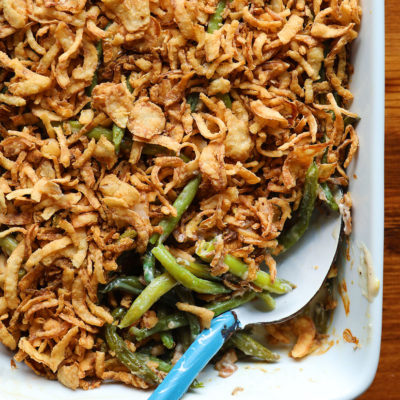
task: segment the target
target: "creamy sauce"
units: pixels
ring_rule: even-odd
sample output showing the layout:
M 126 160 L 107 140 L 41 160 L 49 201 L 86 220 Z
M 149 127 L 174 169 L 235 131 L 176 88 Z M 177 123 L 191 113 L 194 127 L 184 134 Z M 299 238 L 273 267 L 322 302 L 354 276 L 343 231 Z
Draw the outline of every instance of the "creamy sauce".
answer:
M 359 284 L 362 290 L 362 294 L 371 302 L 379 294 L 380 283 L 379 279 L 375 276 L 374 269 L 372 261 L 372 257 L 370 253 L 365 244 L 361 243 L 359 244 L 360 252 L 360 264 L 358 270 L 360 278 Z
M 346 316 L 348 316 L 350 311 L 350 301 L 349 297 L 347 293 L 347 285 L 344 278 L 338 284 L 338 291 L 342 300 Z
M 355 336 L 354 336 L 350 330 L 351 329 L 345 329 L 343 332 L 343 339 L 348 343 L 352 343 L 356 346 L 354 346 L 354 350 L 361 347 L 359 343 L 359 339 Z

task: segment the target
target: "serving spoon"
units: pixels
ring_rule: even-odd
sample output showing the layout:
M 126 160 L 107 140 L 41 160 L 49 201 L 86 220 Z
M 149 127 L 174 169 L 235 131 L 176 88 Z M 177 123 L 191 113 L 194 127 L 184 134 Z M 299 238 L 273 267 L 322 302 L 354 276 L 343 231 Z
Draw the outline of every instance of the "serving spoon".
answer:
M 309 228 L 299 242 L 282 255 L 278 257 L 277 261 L 279 278 L 285 279 L 295 284 L 296 288 L 290 292 L 276 298 L 276 308 L 267 312 L 258 301 L 248 303 L 234 310 L 226 312 L 213 319 L 210 328 L 202 331 L 149 398 L 149 400 L 177 400 L 182 397 L 198 374 L 209 362 L 235 330 L 243 328 L 247 325 L 260 323 L 267 324 L 282 322 L 292 317 L 301 311 L 315 296 L 324 282 L 337 252 L 341 227 L 341 219 L 339 213 L 314 212 Z

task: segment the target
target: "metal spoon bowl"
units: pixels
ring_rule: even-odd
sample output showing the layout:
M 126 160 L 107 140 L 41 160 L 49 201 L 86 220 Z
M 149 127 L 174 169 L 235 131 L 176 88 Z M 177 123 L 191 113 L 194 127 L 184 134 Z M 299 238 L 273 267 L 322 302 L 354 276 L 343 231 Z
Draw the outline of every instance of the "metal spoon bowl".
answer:
M 309 228 L 299 242 L 277 259 L 278 271 L 278 276 L 295 284 L 296 288 L 290 292 L 276 298 L 276 306 L 274 310 L 266 312 L 257 301 L 246 304 L 232 311 L 227 312 L 213 319 L 210 329 L 205 330 L 200 334 L 150 397 L 149 400 L 179 400 L 187 390 L 195 378 L 222 346 L 225 340 L 236 330 L 244 327 L 249 324 L 282 322 L 291 318 L 303 309 L 314 297 L 319 291 L 325 280 L 337 252 L 341 228 L 341 219 L 338 213 L 314 212 Z

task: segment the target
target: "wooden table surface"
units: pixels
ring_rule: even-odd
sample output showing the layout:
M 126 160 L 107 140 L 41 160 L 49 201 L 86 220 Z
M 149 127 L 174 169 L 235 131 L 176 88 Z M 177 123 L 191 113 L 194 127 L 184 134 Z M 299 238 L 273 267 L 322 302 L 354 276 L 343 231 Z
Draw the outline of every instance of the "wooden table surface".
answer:
M 400 399 L 400 276 L 399 272 L 400 248 L 400 181 L 399 164 L 400 142 L 400 0 L 386 0 L 386 109 L 385 138 L 386 142 L 385 149 L 385 242 L 383 308 L 383 323 L 381 356 L 377 374 L 373 383 L 366 393 L 359 398 L 363 400 L 383 400 Z

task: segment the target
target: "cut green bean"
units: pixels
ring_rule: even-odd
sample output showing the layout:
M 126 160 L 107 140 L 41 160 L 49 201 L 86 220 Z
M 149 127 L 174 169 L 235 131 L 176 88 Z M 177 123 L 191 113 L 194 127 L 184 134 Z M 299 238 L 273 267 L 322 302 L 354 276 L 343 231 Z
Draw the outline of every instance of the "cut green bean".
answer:
M 217 97 L 221 99 L 224 103 L 227 108 L 231 109 L 232 107 L 232 101 L 230 96 L 229 93 L 224 93 L 226 94 L 218 94 Z
M 196 111 L 197 106 L 199 102 L 199 93 L 197 92 L 191 92 L 187 97 L 187 102 L 190 106 L 191 111 L 192 113 Z
M 342 99 L 340 95 L 339 95 L 337 91 L 333 91 L 332 93 L 338 106 L 341 107 L 342 107 Z
M 130 93 L 134 92 L 133 91 L 133 88 L 130 83 L 129 81 L 129 77 L 126 77 L 125 81 L 126 83 L 126 85 Z
M 127 238 L 134 239 L 137 235 L 137 234 L 136 230 L 132 228 L 128 228 L 121 234 L 119 239 Z
M 68 122 L 69 125 L 72 133 L 77 133 L 82 129 L 83 125 L 78 122 L 78 121 L 73 120 Z
M 275 300 L 268 292 L 264 291 L 263 292 L 257 293 L 256 296 L 262 300 L 267 309 L 267 310 L 271 310 L 275 309 L 276 305 L 276 301 Z
M 344 124 L 344 128 L 345 128 L 349 125 L 356 126 L 359 121 L 360 121 L 360 117 L 356 116 L 357 117 L 345 116 L 343 119 Z
M 120 290 L 131 294 L 138 295 L 143 291 L 144 287 L 140 282 L 138 277 L 133 276 L 120 276 L 108 283 L 104 288 L 99 291 L 103 294 L 116 290 Z
M 283 280 L 277 278 L 272 282 L 270 275 L 266 271 L 259 270 L 253 283 L 265 290 L 278 294 L 283 294 L 289 292 L 292 288 L 290 284 Z M 244 280 L 247 278 L 248 270 L 248 266 L 244 262 L 229 254 L 224 257 L 224 262 L 229 268 L 229 272 L 238 277 Z M 213 241 L 208 242 L 202 241 L 197 245 L 196 253 L 200 258 L 207 262 L 211 262 L 211 256 L 214 251 L 214 246 Z
M 190 162 L 191 160 L 190 158 L 185 155 L 186 154 L 181 153 L 180 155 L 179 153 L 179 158 L 180 158 L 186 163 Z
M 188 327 L 181 327 L 183 328 L 179 328 L 177 332 L 178 338 L 178 340 L 177 340 L 181 345 L 182 346 L 184 351 L 186 351 L 190 346 L 192 342 L 191 339 L 190 331 L 189 331 Z
M 138 320 L 152 305 L 158 301 L 158 299 L 174 287 L 177 283 L 175 279 L 170 275 L 168 273 L 164 273 L 153 280 L 140 294 L 134 301 L 130 307 L 128 311 L 122 320 L 119 326 L 120 328 L 124 328 L 132 324 Z
M 212 33 L 219 29 L 222 25 L 223 15 L 224 10 L 226 6 L 226 0 L 220 0 L 213 15 L 210 17 L 208 25 L 207 30 L 208 33 Z
M 151 251 L 148 251 L 143 257 L 143 267 L 144 279 L 147 284 L 149 284 L 155 277 L 155 272 L 156 274 L 155 267 L 155 258 Z
M 93 138 L 97 141 L 102 137 L 100 136 L 105 136 L 111 143 L 113 139 L 113 135 L 112 130 L 99 126 L 94 128 L 86 134 L 88 138 L 92 139 Z
M 4 253 L 8 255 L 10 255 L 15 249 L 18 245 L 18 242 L 11 234 L 0 239 L 0 246 Z
M 330 110 L 327 110 L 326 113 L 330 114 L 333 122 L 336 120 L 336 113 L 335 115 L 334 111 Z
M 112 129 L 112 141 L 115 147 L 115 150 L 116 154 L 119 154 L 120 148 L 121 143 L 125 133 L 125 129 L 123 128 L 121 128 L 114 123 Z
M 324 306 L 319 301 L 313 308 L 313 314 L 312 318 L 315 324 L 318 333 L 325 334 L 327 330 L 330 316 L 331 312 L 331 310 L 326 310 Z
M 209 266 L 207 265 L 195 262 L 190 262 L 186 260 L 181 259 L 177 259 L 177 262 L 190 272 L 196 276 L 203 279 L 220 281 L 221 279 L 212 275 L 209 271 Z
M 335 211 L 339 211 L 339 208 L 337 203 L 335 199 L 327 182 L 323 182 L 319 184 L 325 196 L 325 201 L 328 206 L 333 210 Z
M 307 229 L 314 209 L 315 201 L 317 196 L 318 180 L 318 167 L 314 161 L 308 169 L 306 175 L 303 197 L 300 204 L 297 214 L 297 220 L 292 226 L 281 234 L 278 239 L 283 248 L 283 251 L 285 251 L 294 245 L 303 235 Z
M 95 87 L 98 83 L 98 79 L 97 70 L 96 70 L 93 75 L 91 83 L 86 89 L 86 94 L 89 96 L 91 96 L 93 91 Z
M 114 353 L 118 360 L 124 365 L 135 375 L 139 376 L 147 382 L 151 384 L 160 382 L 160 379 L 154 371 L 149 368 L 141 357 L 136 353 L 131 352 L 128 347 L 124 341 L 117 333 L 117 325 L 107 324 L 105 330 L 105 336 L 107 344 Z M 119 311 L 115 314 L 119 313 Z
M 174 348 L 175 344 L 173 336 L 171 332 L 167 331 L 168 332 L 160 332 L 160 337 L 161 341 L 166 348 L 170 350 L 170 349 Z
M 176 280 L 189 289 L 198 293 L 217 294 L 228 293 L 231 291 L 221 284 L 205 280 L 197 277 L 180 265 L 177 262 L 171 253 L 161 244 L 160 244 L 151 251 L 157 259 L 163 266 Z
M 142 150 L 142 154 L 153 156 L 162 155 L 172 155 L 175 153 L 174 152 L 167 148 L 160 145 L 152 144 L 145 144 Z
M 27 272 L 24 268 L 20 268 L 18 272 L 18 278 L 19 280 L 23 278 L 27 273 Z
M 189 389 L 193 389 L 204 388 L 204 383 L 199 381 L 196 378 L 191 385 Z
M 173 152 L 173 151 L 162 146 L 153 144 L 145 144 L 142 150 L 142 154 L 147 155 L 153 156 L 162 155 L 166 155 L 173 156 L 177 154 Z M 179 157 L 186 163 L 190 161 L 192 161 L 184 154 L 180 154 Z
M 254 292 L 246 292 L 243 296 L 239 297 L 234 297 L 230 299 L 223 301 L 216 301 L 206 305 L 205 308 L 206 308 L 214 312 L 214 317 L 215 317 L 227 311 L 237 308 L 246 303 L 254 299 L 257 293 Z
M 169 350 L 173 349 L 175 346 L 174 338 L 171 331 L 170 330 L 166 330 L 162 332 L 160 332 L 160 338 L 163 345 Z M 164 307 L 161 303 L 157 311 L 157 315 L 158 319 L 169 316 L 168 315 L 168 311 L 165 306 Z
M 121 154 L 127 157 L 129 157 L 132 147 L 133 142 L 129 135 L 124 135 L 121 142 L 120 149 Z
M 133 336 L 139 341 L 158 333 L 165 331 L 172 330 L 188 325 L 188 321 L 183 313 L 175 313 L 161 317 L 160 317 L 157 323 L 153 328 L 149 329 L 142 329 L 132 326 L 129 330 L 129 334 L 132 338 Z
M 290 284 L 283 280 L 277 278 L 272 282 L 270 275 L 266 271 L 259 270 L 257 273 L 253 283 L 265 290 L 278 294 L 283 294 L 289 292 L 292 288 Z M 243 262 L 234 256 L 227 254 L 224 259 L 224 263 L 229 267 L 229 271 L 234 275 L 239 277 L 242 279 L 246 279 L 248 272 L 248 266 Z
M 154 245 L 157 241 L 161 245 L 168 237 L 173 230 L 174 230 L 181 218 L 184 213 L 188 208 L 192 202 L 196 194 L 202 178 L 198 176 L 187 183 L 183 189 L 174 202 L 173 205 L 176 210 L 177 214 L 175 217 L 170 217 L 162 220 L 159 225 L 162 229 L 161 235 L 157 234 L 153 234 L 150 239 L 150 243 Z
M 149 354 L 140 351 L 136 353 L 138 359 L 142 361 L 142 363 L 146 364 L 150 361 L 155 362 L 158 364 L 157 369 L 163 372 L 168 372 L 172 369 L 172 365 L 169 363 Z
M 234 346 L 240 350 L 245 354 L 249 356 L 255 357 L 269 362 L 276 362 L 280 358 L 278 354 L 274 353 L 268 349 L 249 335 L 243 332 L 239 331 L 240 332 L 235 332 L 229 340 L 233 343 Z

